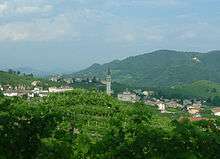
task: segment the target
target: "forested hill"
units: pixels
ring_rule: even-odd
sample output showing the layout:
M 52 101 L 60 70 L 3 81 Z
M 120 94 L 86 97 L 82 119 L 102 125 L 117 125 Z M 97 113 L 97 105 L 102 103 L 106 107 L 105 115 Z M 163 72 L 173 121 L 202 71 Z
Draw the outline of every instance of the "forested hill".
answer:
M 190 52 L 185 52 L 166 50 L 160 50 L 154 52 L 127 58 L 123 60 L 116 60 L 102 65 L 98 64 L 95 64 L 90 67 L 74 74 L 80 76 L 95 76 L 103 78 L 106 73 L 107 68 L 110 67 L 112 71 L 113 80 L 117 82 L 128 84 L 135 86 L 168 86 L 182 84 L 191 83 L 195 81 L 202 80 L 209 80 L 215 82 L 220 82 L 220 51 L 214 51 L 206 53 Z

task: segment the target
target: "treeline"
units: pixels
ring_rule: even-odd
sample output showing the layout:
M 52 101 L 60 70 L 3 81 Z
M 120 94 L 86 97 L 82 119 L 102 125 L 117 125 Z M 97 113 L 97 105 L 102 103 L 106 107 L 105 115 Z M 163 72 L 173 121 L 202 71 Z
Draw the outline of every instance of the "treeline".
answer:
M 162 97 L 170 99 L 183 99 L 181 100 L 188 99 L 193 99 L 204 100 L 207 102 L 204 104 L 214 106 L 220 106 L 220 84 L 207 81 L 198 81 L 191 84 L 179 85 L 171 87 L 160 87 L 154 88 L 152 89 L 156 92 L 155 95 L 157 97 Z
M 172 158 L 187 159 L 191 158 L 196 159 L 205 158 L 216 159 L 220 159 L 220 134 L 219 127 L 220 121 L 219 119 L 193 123 L 186 119 L 182 118 L 178 120 L 159 115 L 155 110 L 141 103 L 132 104 L 120 102 L 102 93 L 98 93 L 94 91 L 74 90 L 75 91 L 58 94 L 52 94 L 42 100 L 27 101 L 19 98 L 10 98 L 0 97 L 0 158 L 7 159 L 12 159 L 16 158 L 25 159 L 90 159 L 142 159 L 149 158 L 154 159 L 159 158 L 168 159 Z
M 53 86 L 60 86 L 63 84 L 61 83 L 53 82 L 46 79 L 33 77 L 33 74 L 21 74 L 15 71 L 11 70 L 7 71 L 9 72 L 1 71 L 0 72 L 0 85 L 12 85 L 10 86 L 15 87 L 21 85 L 19 86 L 24 86 L 28 88 L 32 87 L 32 82 L 35 81 L 39 81 L 38 85 L 41 87 L 46 88 Z
M 31 77 L 34 77 L 33 73 L 28 74 L 22 73 L 18 70 L 17 71 L 12 69 L 8 69 L 8 72 L 9 74 L 20 75 Z

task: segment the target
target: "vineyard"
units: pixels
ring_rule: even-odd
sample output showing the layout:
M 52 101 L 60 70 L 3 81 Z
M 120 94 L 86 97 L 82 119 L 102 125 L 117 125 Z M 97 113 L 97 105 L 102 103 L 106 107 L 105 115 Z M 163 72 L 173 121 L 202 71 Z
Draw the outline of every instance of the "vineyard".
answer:
M 85 159 L 139 159 L 150 158 L 154 159 L 161 158 L 167 159 L 174 158 L 209 158 L 216 159 L 220 158 L 220 131 L 218 125 L 220 125 L 220 120 L 218 119 L 193 123 L 183 117 L 179 119 L 171 116 L 162 116 L 153 108 L 142 103 L 131 104 L 121 102 L 100 92 L 81 90 L 81 89 L 59 94 L 52 94 L 42 99 L 35 99 L 31 101 L 18 98 L 12 98 L 0 97 L 0 158 L 7 159 L 15 158 L 22 159 L 61 159 Z

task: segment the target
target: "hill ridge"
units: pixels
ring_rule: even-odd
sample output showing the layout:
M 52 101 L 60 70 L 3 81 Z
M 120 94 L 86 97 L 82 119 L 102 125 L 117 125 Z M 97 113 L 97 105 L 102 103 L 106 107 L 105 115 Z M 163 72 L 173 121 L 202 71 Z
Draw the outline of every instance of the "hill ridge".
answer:
M 114 81 L 126 84 L 133 86 L 168 86 L 180 84 L 185 84 L 190 83 L 194 81 L 201 80 L 209 80 L 215 82 L 220 82 L 220 65 L 218 61 L 220 61 L 220 51 L 211 51 L 206 53 L 196 52 L 189 52 L 170 50 L 157 50 L 155 51 L 135 56 L 131 56 L 126 58 L 122 60 L 115 60 L 105 64 L 89 67 L 72 75 L 75 76 L 96 76 L 100 78 L 104 78 L 105 76 L 106 70 L 109 66 L 112 70 L 112 75 Z

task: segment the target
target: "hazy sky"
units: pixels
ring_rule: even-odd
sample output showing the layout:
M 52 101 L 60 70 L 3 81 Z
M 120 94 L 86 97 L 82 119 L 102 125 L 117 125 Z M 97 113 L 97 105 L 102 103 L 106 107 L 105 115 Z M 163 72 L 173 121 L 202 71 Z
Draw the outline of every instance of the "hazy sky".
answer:
M 29 66 L 45 70 L 52 70 L 60 68 L 70 70 L 77 70 L 88 66 L 94 63 L 104 63 L 112 60 L 155 50 L 160 49 L 172 49 L 188 51 L 204 51 L 220 49 L 220 0 L 0 0 L 0 67 L 18 67 Z

